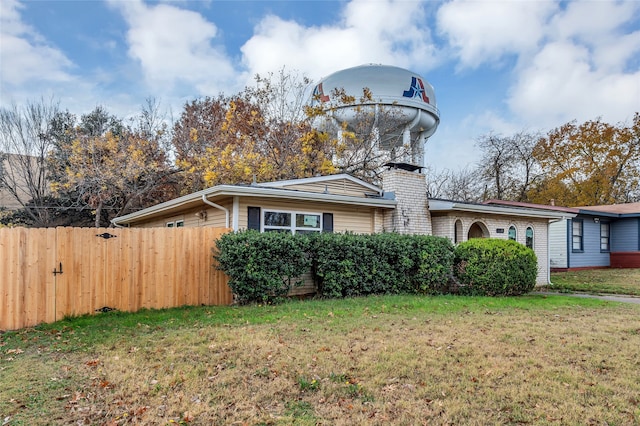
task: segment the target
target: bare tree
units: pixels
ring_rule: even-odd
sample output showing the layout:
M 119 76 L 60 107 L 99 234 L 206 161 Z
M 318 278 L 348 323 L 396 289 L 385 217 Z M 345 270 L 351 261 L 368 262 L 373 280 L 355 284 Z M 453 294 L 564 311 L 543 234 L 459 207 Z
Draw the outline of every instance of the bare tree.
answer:
M 533 153 L 540 136 L 536 133 L 530 133 L 522 131 L 511 136 L 505 136 L 490 134 L 482 136 L 476 142 L 482 153 L 482 157 L 478 165 L 479 178 L 483 181 L 485 187 L 484 198 L 493 198 L 518 201 L 528 201 L 528 193 L 532 186 L 543 174 L 539 163 Z
M 0 109 L 0 176 L 0 188 L 10 195 L 28 216 L 35 226 L 47 226 L 50 222 L 48 199 L 50 192 L 46 166 L 47 156 L 52 146 L 50 134 L 52 118 L 58 113 L 59 107 L 58 102 L 41 100 L 37 102 L 29 102 L 21 108 L 14 104 L 11 108 L 4 108 Z
M 485 190 L 484 186 L 479 176 L 478 170 L 467 168 L 457 171 L 447 169 L 439 172 L 435 172 L 428 167 L 426 172 L 428 188 L 428 196 L 431 198 L 437 198 L 469 202 L 482 202 Z

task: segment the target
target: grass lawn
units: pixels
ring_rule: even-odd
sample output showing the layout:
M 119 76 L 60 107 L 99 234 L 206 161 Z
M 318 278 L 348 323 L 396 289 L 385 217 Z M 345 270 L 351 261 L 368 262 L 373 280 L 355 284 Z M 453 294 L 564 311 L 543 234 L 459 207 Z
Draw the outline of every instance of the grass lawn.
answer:
M 572 291 L 593 293 L 624 294 L 640 296 L 640 269 L 595 269 L 593 270 L 586 270 L 555 273 L 550 274 L 553 285 L 545 288 L 549 289 L 554 289 L 562 291 Z
M 320 301 L 291 301 L 278 306 L 202 307 L 140 312 L 136 314 L 113 312 L 71 319 L 34 328 L 0 334 L 0 423 L 12 425 L 88 424 L 107 425 L 140 424 L 166 425 L 269 424 L 277 425 L 430 424 L 610 424 L 640 424 L 640 306 L 567 297 L 534 295 L 515 298 L 493 298 L 392 296 Z

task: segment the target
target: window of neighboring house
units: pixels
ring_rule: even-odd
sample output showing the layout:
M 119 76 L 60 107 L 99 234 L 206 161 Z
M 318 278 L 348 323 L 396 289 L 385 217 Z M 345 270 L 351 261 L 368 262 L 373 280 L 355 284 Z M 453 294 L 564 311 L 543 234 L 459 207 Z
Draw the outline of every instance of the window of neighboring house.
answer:
M 184 220 L 178 220 L 180 221 L 176 221 L 176 227 L 184 227 Z
M 527 248 L 533 249 L 534 243 L 534 232 L 531 226 L 526 228 L 525 237 L 525 244 Z
M 610 224 L 601 222 L 600 225 L 600 248 L 601 252 L 609 252 L 610 250 Z
M 319 213 L 305 213 L 291 212 L 271 211 L 265 210 L 263 213 L 263 228 L 264 232 L 284 232 L 301 233 L 322 232 L 321 219 L 322 215 Z
M 166 225 L 166 227 L 174 227 L 175 225 L 175 223 L 173 222 L 167 222 Z
M 582 252 L 584 248 L 583 245 L 583 219 L 572 219 L 572 252 Z
M 516 229 L 514 225 L 512 225 L 509 227 L 508 234 L 508 239 L 516 241 L 517 236 Z

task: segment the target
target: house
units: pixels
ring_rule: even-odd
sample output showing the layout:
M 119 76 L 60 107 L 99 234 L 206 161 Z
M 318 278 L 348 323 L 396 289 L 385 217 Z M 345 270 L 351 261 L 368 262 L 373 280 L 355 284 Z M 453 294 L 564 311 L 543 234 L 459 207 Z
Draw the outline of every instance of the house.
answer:
M 538 209 L 547 209 L 569 213 L 575 215 L 550 224 L 549 228 L 550 238 L 550 267 L 552 271 L 560 271 L 609 267 L 640 268 L 640 203 L 615 204 L 611 205 L 573 207 L 546 206 L 534 204 L 491 200 L 487 202 L 493 205 L 513 205 L 534 207 Z
M 11 211 L 21 209 L 23 205 L 29 202 L 31 198 L 28 188 L 27 175 L 37 176 L 40 170 L 38 166 L 37 158 L 32 156 L 4 153 L 0 152 L 0 210 L 6 210 Z
M 419 167 L 397 163 L 389 163 L 381 173 L 381 187 L 376 186 L 346 174 L 242 185 L 218 185 L 146 209 L 113 219 L 114 226 L 149 227 L 181 227 L 208 226 L 227 227 L 234 230 L 255 229 L 264 232 L 275 231 L 306 232 L 351 232 L 363 234 L 385 232 L 434 235 L 450 238 L 455 244 L 473 238 L 511 238 L 534 249 L 538 258 L 538 284 L 549 283 L 548 229 L 550 223 L 572 217 L 572 213 L 514 206 L 498 206 L 433 199 L 428 199 L 426 180 Z

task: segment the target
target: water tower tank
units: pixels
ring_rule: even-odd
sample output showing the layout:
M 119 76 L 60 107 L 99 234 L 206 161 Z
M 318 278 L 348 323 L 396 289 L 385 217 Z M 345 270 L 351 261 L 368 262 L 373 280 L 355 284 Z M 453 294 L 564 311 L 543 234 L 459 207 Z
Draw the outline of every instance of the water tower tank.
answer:
M 354 130 L 365 116 L 375 116 L 373 122 L 379 136 L 378 149 L 392 151 L 399 146 L 410 146 L 410 162 L 421 167 L 424 161 L 423 157 L 424 143 L 435 131 L 439 123 L 439 112 L 436 106 L 436 100 L 433 87 L 420 75 L 399 67 L 370 64 L 338 71 L 321 80 L 315 87 L 312 99 L 312 105 L 319 106 L 325 110 L 326 114 L 316 121 L 316 126 L 325 130 L 331 126 L 339 132 L 342 123 L 346 123 L 348 129 Z M 355 100 L 344 102 L 344 96 L 337 96 L 339 92 Z M 369 90 L 370 96 L 362 97 L 365 89 Z M 379 119 L 383 113 L 386 119 Z M 390 161 L 399 161 L 392 157 Z

